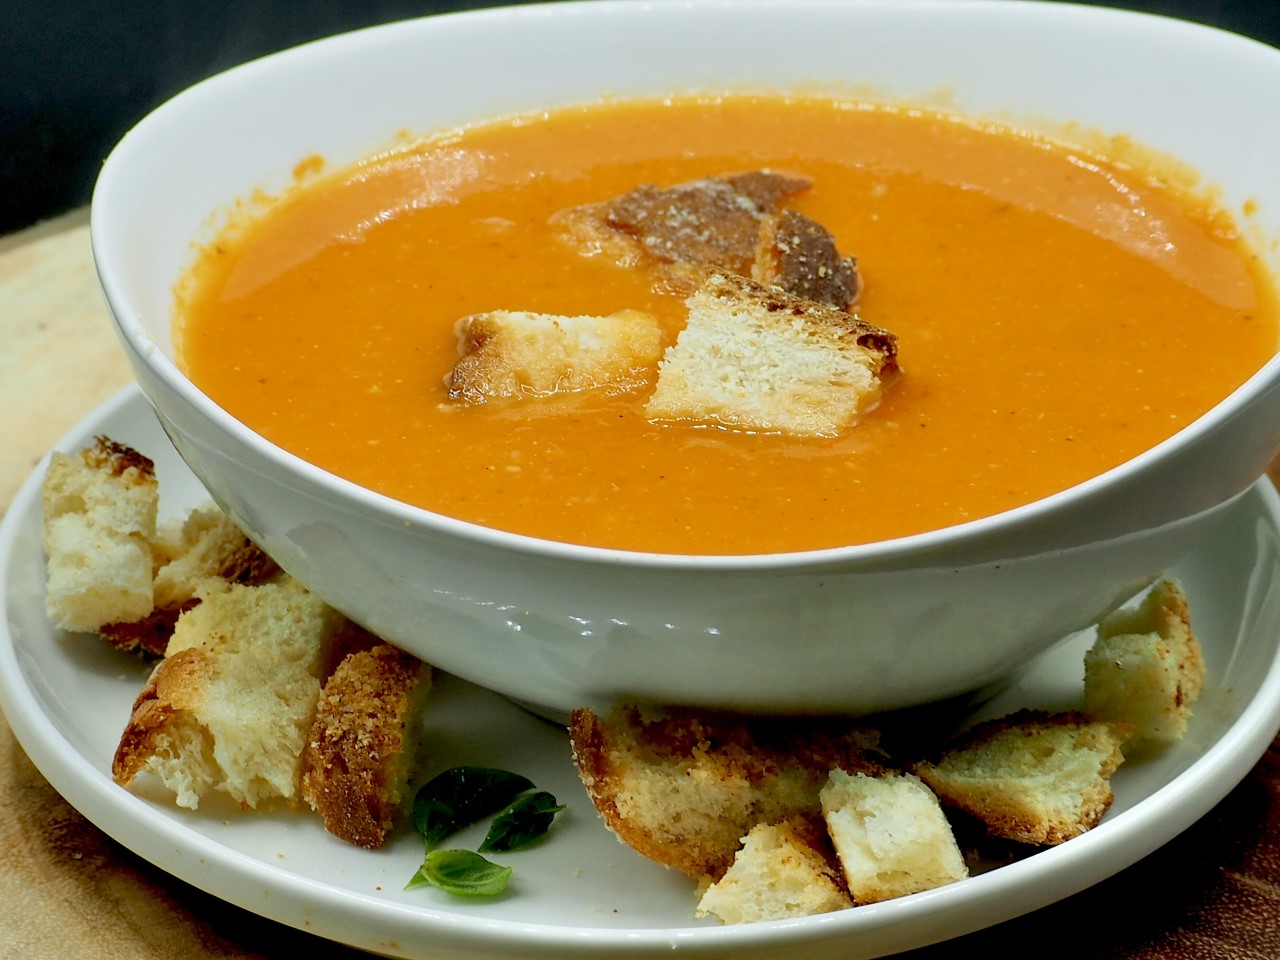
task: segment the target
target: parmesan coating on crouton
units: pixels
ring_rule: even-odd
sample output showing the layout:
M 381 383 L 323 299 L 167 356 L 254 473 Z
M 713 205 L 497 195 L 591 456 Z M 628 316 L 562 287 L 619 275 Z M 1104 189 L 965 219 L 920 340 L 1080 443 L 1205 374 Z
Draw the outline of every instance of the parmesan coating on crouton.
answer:
M 858 298 L 861 291 L 861 279 L 855 258 L 841 255 L 832 236 L 822 224 L 796 211 L 784 210 L 776 219 L 768 240 L 756 258 L 751 275 L 757 281 L 776 286 L 793 295 L 841 309 L 848 309 Z
M 784 198 L 808 188 L 808 179 L 757 171 L 733 177 L 709 178 L 663 188 L 645 184 L 603 205 L 603 220 L 610 227 L 636 239 L 649 254 L 664 262 L 718 267 L 737 273 L 749 273 L 771 216 Z
M 324 684 L 301 761 L 301 791 L 303 799 L 322 816 L 327 830 L 345 841 L 370 849 L 382 846 L 404 805 L 419 741 L 421 710 L 431 684 L 430 669 L 421 661 L 386 644 L 347 655 Z

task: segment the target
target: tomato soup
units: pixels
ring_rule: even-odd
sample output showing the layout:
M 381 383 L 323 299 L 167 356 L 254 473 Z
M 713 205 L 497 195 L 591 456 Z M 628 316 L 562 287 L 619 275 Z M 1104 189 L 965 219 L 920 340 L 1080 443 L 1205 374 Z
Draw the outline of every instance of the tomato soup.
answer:
M 452 517 L 551 540 L 663 553 L 736 554 L 818 549 L 893 538 L 968 521 L 1036 500 L 1112 468 L 1168 437 L 1221 400 L 1261 366 L 1278 346 L 1275 287 L 1227 214 L 1162 183 L 1153 173 L 1018 132 L 927 111 L 797 98 L 724 97 L 593 105 L 512 119 L 429 138 L 301 185 L 255 219 L 205 247 L 179 290 L 176 329 L 182 367 L 215 401 L 275 444 L 360 485 Z M 614 197 L 643 184 L 663 185 L 762 168 L 791 171 L 813 182 L 786 205 L 821 222 L 858 263 L 864 286 L 856 313 L 897 335 L 900 373 L 879 406 L 837 437 L 804 438 L 645 419 L 646 388 L 464 404 L 449 399 L 444 380 L 458 359 L 455 322 L 492 309 L 595 316 L 633 308 L 657 315 L 671 344 L 685 321 L 684 298 L 654 275 L 575 247 L 555 225 L 557 211 Z

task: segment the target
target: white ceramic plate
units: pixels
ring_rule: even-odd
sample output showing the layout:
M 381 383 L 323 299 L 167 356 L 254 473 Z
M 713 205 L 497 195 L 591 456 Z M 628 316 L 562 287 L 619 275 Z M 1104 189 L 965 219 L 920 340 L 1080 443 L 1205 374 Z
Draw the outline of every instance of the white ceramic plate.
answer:
M 438 684 L 425 714 L 431 773 L 462 762 L 516 769 L 569 804 L 544 844 L 503 858 L 516 872 L 506 895 L 466 902 L 427 888 L 403 890 L 420 861 L 422 846 L 409 828 L 380 852 L 361 851 L 327 835 L 314 817 L 300 813 L 242 813 L 228 803 L 205 803 L 198 812 L 179 810 L 156 788 L 127 791 L 112 784 L 109 769 L 114 746 L 148 668 L 92 638 L 60 633 L 45 619 L 40 523 L 40 465 L 21 490 L 0 527 L 0 700 L 18 740 L 53 786 L 107 834 L 175 876 L 261 915 L 365 949 L 401 957 L 658 957 L 677 949 L 699 956 L 872 958 L 962 934 L 1044 906 L 1115 873 L 1164 843 L 1210 809 L 1257 762 L 1280 724 L 1280 496 L 1264 481 L 1238 501 L 1218 533 L 1170 572 L 1182 578 L 1206 656 L 1209 679 L 1188 736 L 1170 749 L 1125 764 L 1114 778 L 1116 801 L 1102 824 L 1083 837 L 939 890 L 805 920 L 731 927 L 694 919 L 693 884 L 620 846 L 599 821 L 575 776 L 563 731 L 491 693 L 447 677 Z M 96 411 L 66 437 L 58 449 L 78 450 L 100 433 L 134 446 L 157 461 L 165 514 L 175 515 L 205 500 L 204 492 L 173 451 L 144 400 L 131 387 Z M 1066 639 L 980 712 L 991 716 L 1023 706 L 1065 709 L 1078 704 L 1087 634 Z M 456 839 L 474 848 L 481 837 L 474 831 Z

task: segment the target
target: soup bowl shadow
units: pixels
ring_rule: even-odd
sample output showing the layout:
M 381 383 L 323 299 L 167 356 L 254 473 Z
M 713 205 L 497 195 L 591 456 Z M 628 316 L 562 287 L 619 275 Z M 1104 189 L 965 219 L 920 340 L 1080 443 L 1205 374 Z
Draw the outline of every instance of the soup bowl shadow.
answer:
M 1101 476 L 1030 505 L 951 528 L 875 544 L 779 555 L 697 556 L 642 554 L 542 541 L 475 526 L 397 502 L 327 473 L 270 443 L 210 400 L 177 367 L 172 329 L 174 287 L 196 249 L 243 198 L 284 192 L 300 159 L 320 153 L 335 168 L 387 147 L 403 129 L 419 132 L 612 96 L 728 91 L 797 91 L 920 103 L 1029 125 L 1047 117 L 1126 136 L 1199 169 L 1228 209 L 1252 211 L 1246 223 L 1274 258 L 1280 219 L 1280 51 L 1232 35 L 1167 19 L 1097 8 L 1013 2 L 634 3 L 601 1 L 496 9 L 407 21 L 325 40 L 239 67 L 189 89 L 141 121 L 108 157 L 94 192 L 91 220 L 93 250 L 106 299 L 138 382 L 179 454 L 239 525 L 294 577 L 359 623 L 443 669 L 553 713 L 625 699 L 784 712 L 877 712 L 960 696 L 1000 682 L 1062 637 L 1087 627 L 1138 592 L 1214 530 L 1227 507 L 1259 478 L 1280 445 L 1280 361 L 1273 359 L 1223 402 L 1167 441 Z

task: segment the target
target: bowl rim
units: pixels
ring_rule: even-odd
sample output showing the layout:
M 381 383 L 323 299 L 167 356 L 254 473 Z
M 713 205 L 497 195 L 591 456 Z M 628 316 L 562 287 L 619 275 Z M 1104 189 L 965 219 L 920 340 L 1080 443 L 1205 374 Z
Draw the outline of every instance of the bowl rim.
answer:
M 95 266 L 118 336 L 156 376 L 198 414 L 269 463 L 297 476 L 302 483 L 396 526 L 534 558 L 671 571 L 799 571 L 835 565 L 847 567 L 901 566 L 914 555 L 930 555 L 997 538 L 1008 529 L 1048 519 L 1070 505 L 1083 505 L 1210 434 L 1241 411 L 1267 387 L 1280 382 L 1280 350 L 1222 400 L 1170 436 L 1120 464 L 1055 493 L 994 514 L 914 534 L 865 543 L 777 553 L 685 554 L 636 551 L 549 540 L 461 520 L 395 499 L 334 474 L 271 442 L 217 404 L 183 373 L 130 310 L 103 237 L 109 230 L 100 199 L 110 194 L 135 142 L 229 74 L 241 77 L 311 56 L 310 51 L 351 43 L 354 37 L 399 31 L 410 25 L 421 31 L 457 18 L 491 19 L 513 29 L 530 17 L 612 16 L 615 11 L 662 7 L 668 10 L 800 7 L 857 7 L 882 10 L 906 5 L 903 0 L 643 0 L 559 0 L 438 13 L 370 26 L 310 41 L 228 68 L 178 92 L 142 117 L 111 149 L 94 184 L 90 215 L 90 237 Z M 1280 49 L 1223 29 L 1155 13 L 1046 0 L 906 0 L 914 8 L 997 10 L 1010 17 L 1068 17 L 1101 22 L 1135 20 L 1201 38 L 1204 42 L 1231 44 L 1280 59 Z

